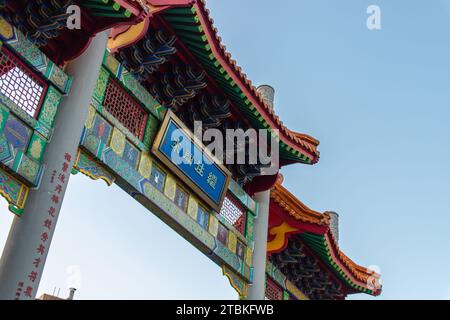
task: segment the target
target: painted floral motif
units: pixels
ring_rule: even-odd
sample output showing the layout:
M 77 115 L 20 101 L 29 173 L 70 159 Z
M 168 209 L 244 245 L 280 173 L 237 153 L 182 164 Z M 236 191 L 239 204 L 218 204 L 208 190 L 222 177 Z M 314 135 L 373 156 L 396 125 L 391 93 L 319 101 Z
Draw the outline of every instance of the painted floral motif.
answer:
M 39 116 L 39 121 L 41 122 L 50 128 L 52 128 L 56 113 L 62 97 L 60 93 L 53 87 L 49 86 L 46 97 L 41 109 Z
M 105 57 L 104 62 L 103 64 L 115 75 L 116 75 L 117 77 L 120 65 L 120 64 L 111 54 L 107 53 Z
M 34 159 L 39 161 L 41 158 L 43 151 L 44 147 L 44 143 L 41 139 L 36 137 L 32 141 L 29 148 L 29 155 Z
M 96 87 L 93 94 L 93 98 L 94 98 L 100 103 L 102 103 L 104 98 L 107 86 L 109 79 L 109 72 L 103 68 L 101 68 L 97 82 Z
M 35 46 L 29 42 L 21 32 L 16 29 L 15 30 L 17 37 L 15 40 L 12 39 L 6 42 L 11 45 L 17 53 L 18 53 L 26 60 L 35 68 L 44 74 L 47 68 L 49 61 L 47 57 Z
M 88 112 L 88 116 L 86 121 L 85 123 L 85 127 L 88 129 L 92 129 L 94 121 L 96 115 L 96 111 L 94 107 L 91 105 L 89 108 Z
M 247 266 L 252 266 L 253 253 L 251 249 L 248 247 L 247 246 L 245 258 L 245 262 Z
M 254 225 L 254 216 L 251 214 L 247 214 L 247 220 L 246 237 L 249 242 L 253 241 Z
M 24 156 L 19 167 L 18 173 L 24 177 L 31 182 L 35 184 L 38 176 L 40 167 L 38 163 L 25 156 Z
M 199 208 L 199 205 L 197 200 L 192 196 L 191 196 L 189 200 L 188 208 L 187 212 L 190 217 L 195 220 L 197 220 L 197 216 Z
M 168 176 L 166 179 L 165 188 L 164 192 L 167 197 L 174 202 L 176 190 L 176 183 L 172 177 Z
M 52 63 L 51 64 L 51 68 L 50 75 L 48 79 L 57 87 L 63 92 L 66 93 L 68 90 L 67 86 L 68 88 L 70 81 L 68 75 L 63 72 L 60 68 Z
M 94 154 L 96 154 L 99 146 L 99 142 L 98 138 L 94 135 L 90 134 L 88 134 L 84 140 L 83 145 L 90 151 Z
M 123 155 L 125 149 L 126 139 L 125 135 L 116 128 L 114 128 L 112 136 L 110 145 L 112 150 L 118 155 L 121 156 Z
M 160 122 L 155 117 L 150 114 L 149 115 L 147 120 L 147 124 L 144 137 L 144 144 L 149 146 L 153 144 L 154 140 L 159 129 L 159 126 Z
M 141 153 L 141 157 L 139 165 L 139 172 L 144 178 L 149 179 L 151 174 L 152 161 L 149 155 L 143 152 Z
M 229 248 L 231 252 L 236 253 L 237 241 L 237 237 L 233 232 L 229 232 L 228 241 L 228 248 Z
M 209 231 L 215 238 L 218 234 L 219 222 L 217 218 L 213 215 L 210 215 L 209 227 Z

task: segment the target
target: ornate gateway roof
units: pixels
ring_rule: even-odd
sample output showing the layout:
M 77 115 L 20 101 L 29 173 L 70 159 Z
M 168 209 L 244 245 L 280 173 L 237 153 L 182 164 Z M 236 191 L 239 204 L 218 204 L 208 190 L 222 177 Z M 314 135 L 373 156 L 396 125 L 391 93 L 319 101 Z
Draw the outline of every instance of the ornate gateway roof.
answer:
M 306 262 L 297 260 L 300 255 L 308 256 L 307 260 L 313 265 L 317 273 L 323 273 L 323 268 L 331 274 L 326 282 L 335 282 L 340 284 L 340 294 L 326 296 L 325 298 L 342 298 L 348 294 L 361 292 L 376 295 L 381 294 L 380 275 L 356 264 L 342 252 L 331 230 L 331 218 L 329 212 L 321 213 L 311 210 L 281 185 L 283 181 L 279 180 L 272 190 L 271 195 L 268 252 L 275 265 L 280 264 L 287 277 L 293 277 L 301 288 L 313 295 L 319 292 L 306 288 L 310 285 L 308 281 L 309 277 L 307 272 L 301 278 L 298 274 Z M 288 268 L 289 261 L 292 265 Z M 319 259 L 320 263 L 313 258 Z
M 264 100 L 247 76 L 232 58 L 223 45 L 203 0 L 181 0 L 177 1 L 161 0 L 147 0 L 147 4 L 150 14 L 140 23 L 132 27 L 124 27 L 116 29 L 111 35 L 110 48 L 115 52 L 138 42 L 146 36 L 153 27 L 159 26 L 172 33 L 175 37 L 179 56 L 183 56 L 181 60 L 195 60 L 198 67 L 206 71 L 206 80 L 215 84 L 208 83 L 208 85 L 217 89 L 231 100 L 236 110 L 246 118 L 253 127 L 279 131 L 279 142 L 282 161 L 283 165 L 296 162 L 314 164 L 319 160 L 318 141 L 312 137 L 294 132 L 285 127 L 273 110 Z M 133 62 L 144 61 L 146 57 L 127 57 Z
M 96 34 L 105 30 L 110 30 L 109 48 L 115 57 L 161 105 L 157 108 L 158 116 L 168 109 L 172 110 L 190 127 L 196 120 L 202 120 L 205 127 L 216 128 L 223 131 L 227 129 L 267 129 L 278 144 L 281 166 L 297 163 L 314 164 L 319 160 L 318 141 L 310 136 L 292 131 L 285 126 L 268 103 L 227 51 L 220 38 L 203 0 L 38 0 L 33 2 L 22 0 L 0 0 L 0 6 L 5 19 L 16 25 L 29 40 L 60 66 L 82 54 Z M 245 186 L 250 193 L 269 188 L 275 183 L 276 175 L 261 177 L 263 164 L 228 166 L 236 181 Z M 66 26 L 72 6 L 80 8 L 81 18 L 80 29 L 69 30 Z

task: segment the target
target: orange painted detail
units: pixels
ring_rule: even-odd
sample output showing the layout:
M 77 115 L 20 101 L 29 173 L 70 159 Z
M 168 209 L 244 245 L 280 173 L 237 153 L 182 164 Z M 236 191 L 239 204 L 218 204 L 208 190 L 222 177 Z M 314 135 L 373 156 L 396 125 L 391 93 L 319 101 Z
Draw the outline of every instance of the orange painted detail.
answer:
M 340 265 L 343 270 L 347 271 L 347 274 L 354 279 L 357 284 L 364 287 L 371 287 L 368 289 L 374 291 L 375 296 L 379 294 L 381 290 L 381 285 L 380 283 L 381 275 L 364 267 L 357 264 L 342 252 L 339 248 L 339 246 L 331 232 L 329 231 L 326 235 L 327 244 L 331 250 L 330 251 L 334 260 Z
M 108 47 L 112 52 L 116 52 L 120 49 L 124 47 L 130 46 L 132 44 L 137 42 L 142 39 L 145 35 L 148 29 L 150 23 L 148 18 L 147 18 L 135 25 L 121 27 L 114 29 L 111 33 L 110 39 L 108 41 Z
M 288 223 L 285 222 L 280 225 L 281 226 L 273 227 L 269 230 L 269 235 L 273 238 L 267 244 L 267 253 L 275 253 L 283 251 L 286 247 L 288 243 L 288 234 L 296 233 L 300 230 L 289 225 Z
M 310 209 L 299 200 L 293 195 L 285 188 L 281 184 L 279 180 L 271 190 L 271 200 L 283 209 L 288 215 L 296 220 L 307 223 L 315 224 L 316 225 L 329 227 L 330 223 L 330 217 L 327 213 L 323 214 Z

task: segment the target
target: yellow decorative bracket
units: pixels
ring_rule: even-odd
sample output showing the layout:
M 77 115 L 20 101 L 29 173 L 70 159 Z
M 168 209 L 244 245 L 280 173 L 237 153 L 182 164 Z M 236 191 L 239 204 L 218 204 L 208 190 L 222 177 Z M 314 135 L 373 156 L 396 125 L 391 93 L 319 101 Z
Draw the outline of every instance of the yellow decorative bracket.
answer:
M 232 271 L 224 265 L 222 268 L 223 275 L 227 277 L 229 281 L 231 286 L 237 291 L 240 300 L 247 300 L 248 294 L 248 284 L 242 279 L 238 276 Z

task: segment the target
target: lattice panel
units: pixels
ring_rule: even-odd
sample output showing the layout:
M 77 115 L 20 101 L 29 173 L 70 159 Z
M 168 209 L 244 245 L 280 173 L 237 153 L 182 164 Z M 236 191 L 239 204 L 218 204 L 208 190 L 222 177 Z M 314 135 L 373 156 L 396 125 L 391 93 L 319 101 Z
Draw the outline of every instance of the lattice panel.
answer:
M 239 231 L 244 235 L 245 233 L 246 216 L 246 212 L 241 205 L 236 202 L 233 198 L 227 196 L 224 200 L 223 205 L 219 214 L 224 217 L 226 221 L 235 227 Z
M 105 98 L 103 103 L 107 110 L 112 115 L 126 128 L 140 139 L 143 140 L 148 115 L 142 107 L 134 101 L 132 97 L 121 88 L 117 83 L 112 80 L 110 80 L 106 91 Z
M 268 277 L 266 279 L 266 297 L 270 300 L 274 301 L 278 301 L 283 300 L 283 291 L 273 280 Z
M 45 82 L 40 78 L 29 68 L 7 49 L 3 47 L 0 52 L 0 92 L 28 114 L 33 117 L 37 116 L 40 107 L 42 103 L 47 86 Z

